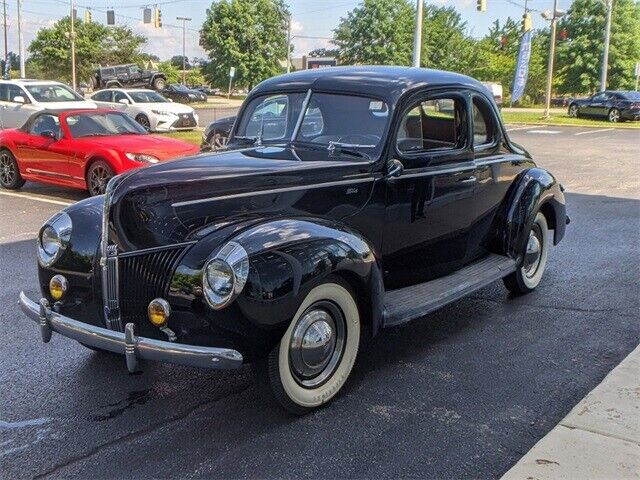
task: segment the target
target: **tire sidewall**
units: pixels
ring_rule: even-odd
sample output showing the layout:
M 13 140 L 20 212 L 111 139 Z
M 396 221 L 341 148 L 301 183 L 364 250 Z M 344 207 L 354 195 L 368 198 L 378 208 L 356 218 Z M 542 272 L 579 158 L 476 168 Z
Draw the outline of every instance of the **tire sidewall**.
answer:
M 150 132 L 151 131 L 151 127 L 150 120 L 148 116 L 144 114 L 140 114 L 136 116 L 136 121 L 148 131 Z M 142 118 L 146 121 L 147 125 L 144 125 L 141 121 Z
M 332 282 L 322 284 L 311 290 L 297 311 L 292 321 L 277 347 L 277 365 L 278 383 L 286 397 L 299 408 L 310 409 L 316 408 L 328 402 L 341 390 L 350 374 L 356 359 L 360 343 L 360 317 L 357 305 L 351 293 L 341 285 Z M 336 304 L 341 310 L 345 318 L 346 336 L 344 351 L 339 364 L 332 376 L 320 386 L 313 388 L 302 387 L 294 378 L 291 372 L 289 354 L 289 348 L 291 337 L 298 320 L 308 307 L 321 300 L 329 300 Z
M 620 111 L 616 108 L 612 108 L 609 112 L 608 116 L 608 120 L 613 123 L 619 123 L 620 119 Z M 617 112 L 617 119 L 612 121 L 611 116 L 613 112 Z
M 7 155 L 9 159 L 12 163 L 15 170 L 15 177 L 13 183 L 9 184 L 0 183 L 0 187 L 10 190 L 19 189 L 25 183 L 21 176 L 20 171 L 17 160 L 10 150 L 6 149 L 0 150 L 0 155 Z
M 545 216 L 540 212 L 538 212 L 531 227 L 528 231 L 529 233 L 536 223 L 540 228 L 543 236 L 541 248 L 541 256 L 539 265 L 534 276 L 529 278 L 525 274 L 522 265 L 519 270 L 522 283 L 527 289 L 532 290 L 538 286 L 545 272 L 549 248 L 548 236 L 549 236 L 548 224 Z M 526 242 L 525 244 L 525 250 L 526 248 Z
M 97 165 L 101 165 L 108 170 L 111 174 L 110 179 L 115 175 L 113 168 L 106 162 L 102 160 L 96 160 L 91 164 L 87 170 L 86 177 L 85 182 L 86 180 L 87 189 L 90 195 L 93 196 L 99 195 L 99 193 L 95 193 L 91 191 L 90 183 L 89 178 L 92 171 Z

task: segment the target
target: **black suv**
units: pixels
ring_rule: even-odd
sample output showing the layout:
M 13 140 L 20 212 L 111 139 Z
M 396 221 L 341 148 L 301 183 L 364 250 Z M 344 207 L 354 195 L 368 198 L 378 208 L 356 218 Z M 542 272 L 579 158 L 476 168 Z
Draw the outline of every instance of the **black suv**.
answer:
M 161 90 L 165 88 L 167 84 L 165 75 L 161 72 L 141 69 L 137 64 L 126 64 L 99 68 L 96 69 L 92 78 L 94 90 L 105 88 L 132 87 L 137 88 L 152 88 L 156 90 Z

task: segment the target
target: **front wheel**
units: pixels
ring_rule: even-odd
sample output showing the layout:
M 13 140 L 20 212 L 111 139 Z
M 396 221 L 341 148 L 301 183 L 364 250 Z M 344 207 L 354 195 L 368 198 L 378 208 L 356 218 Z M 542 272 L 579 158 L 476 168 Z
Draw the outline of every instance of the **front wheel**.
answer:
M 357 305 L 351 292 L 340 280 L 334 279 L 320 285 L 311 290 L 301 305 L 280 342 L 271 352 L 268 359 L 268 374 L 272 390 L 279 403 L 288 411 L 297 415 L 303 415 L 331 401 L 345 384 L 355 362 L 360 343 L 360 317 Z
M 569 108 L 569 116 L 574 117 L 572 118 L 577 118 L 579 117 L 579 113 L 578 106 L 576 105 L 571 105 Z
M 538 212 L 530 231 L 521 263 L 518 269 L 503 279 L 503 281 L 508 290 L 515 294 L 522 294 L 531 292 L 537 287 L 541 280 L 545 269 L 548 256 L 548 225 L 545 216 L 540 212 Z
M 165 79 L 161 78 L 157 78 L 153 80 L 153 88 L 158 91 L 162 90 L 166 87 L 166 83 Z
M 609 112 L 608 116 L 608 120 L 613 123 L 616 123 L 620 121 L 620 111 L 616 108 L 612 108 Z
M 216 131 L 209 137 L 208 142 L 211 147 L 213 151 L 221 150 L 225 148 L 228 140 L 228 137 L 218 131 Z
M 91 164 L 87 172 L 86 182 L 89 193 L 92 196 L 100 195 L 105 193 L 107 184 L 114 175 L 114 173 L 110 166 L 105 161 L 98 160 Z
M 151 129 L 150 122 L 149 118 L 145 115 L 143 114 L 139 114 L 135 119 L 145 130 L 149 132 Z
M 15 190 L 19 189 L 24 185 L 25 181 L 21 176 L 19 170 L 16 159 L 9 150 L 0 150 L 0 184 L 4 189 Z

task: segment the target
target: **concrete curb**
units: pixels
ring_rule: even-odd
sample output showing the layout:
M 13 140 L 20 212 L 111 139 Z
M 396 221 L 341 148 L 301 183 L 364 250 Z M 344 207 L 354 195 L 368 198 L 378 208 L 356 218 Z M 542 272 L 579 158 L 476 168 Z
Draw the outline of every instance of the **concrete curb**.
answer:
M 640 479 L 640 345 L 633 351 L 553 429 L 543 438 L 503 476 L 501 480 L 590 479 Z

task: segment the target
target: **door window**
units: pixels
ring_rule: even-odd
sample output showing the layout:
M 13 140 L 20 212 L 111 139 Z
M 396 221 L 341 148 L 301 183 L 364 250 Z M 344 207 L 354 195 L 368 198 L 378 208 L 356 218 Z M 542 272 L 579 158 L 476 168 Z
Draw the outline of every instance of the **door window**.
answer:
M 18 86 L 9 84 L 5 84 L 7 89 L 5 94 L 2 99 L 2 100 L 16 103 L 15 102 L 15 97 L 22 96 L 25 101 L 25 104 L 29 102 L 28 98 L 24 91 Z
M 105 102 L 112 102 L 112 92 L 108 90 L 107 90 L 96 93 L 92 98 L 96 101 Z
M 442 98 L 423 100 L 415 104 L 404 116 L 400 124 L 396 142 L 398 151 L 405 154 L 452 150 L 462 148 L 465 142 L 464 125 L 466 119 L 464 103 L 461 99 L 452 97 L 448 98 Z
M 243 117 L 248 119 L 245 124 L 240 127 L 239 131 L 241 131 L 243 136 L 254 137 L 260 137 L 264 140 L 283 138 L 287 132 L 288 108 L 289 97 L 286 95 L 275 95 L 256 99 L 256 105 L 249 105 L 248 112 L 253 106 L 253 111 L 250 115 Z
M 60 126 L 58 117 L 54 115 L 42 115 L 35 119 L 30 129 L 30 133 L 33 135 L 41 135 L 45 132 L 52 132 L 55 134 L 56 138 L 60 138 Z
M 127 96 L 122 92 L 115 92 L 114 98 L 114 102 L 117 103 L 121 102 L 119 101 L 122 100 L 128 100 Z
M 493 114 L 487 102 L 480 97 L 474 96 L 473 101 L 473 129 L 474 147 L 478 148 L 493 145 L 496 137 L 495 132 L 495 123 L 493 120 Z

